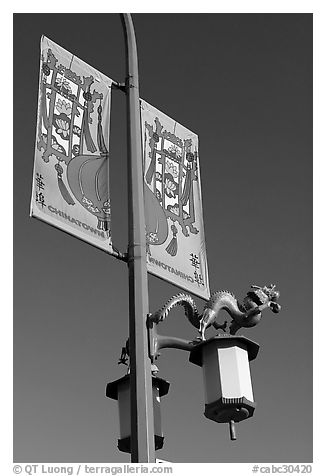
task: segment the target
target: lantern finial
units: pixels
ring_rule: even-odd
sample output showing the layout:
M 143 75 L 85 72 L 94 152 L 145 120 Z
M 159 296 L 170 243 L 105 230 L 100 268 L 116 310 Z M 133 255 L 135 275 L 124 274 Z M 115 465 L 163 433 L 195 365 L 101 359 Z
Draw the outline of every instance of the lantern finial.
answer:
M 234 420 L 230 420 L 229 423 L 230 435 L 230 439 L 234 441 L 235 439 L 236 441 L 236 437 L 235 424 Z

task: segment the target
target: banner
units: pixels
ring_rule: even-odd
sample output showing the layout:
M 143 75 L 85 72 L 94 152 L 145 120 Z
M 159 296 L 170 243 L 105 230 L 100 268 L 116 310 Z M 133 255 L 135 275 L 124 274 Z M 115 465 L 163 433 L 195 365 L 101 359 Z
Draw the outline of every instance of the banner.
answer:
M 108 186 L 109 181 L 108 168 L 108 137 L 110 114 L 112 80 L 102 74 L 78 58 L 43 36 L 41 40 L 41 53 L 37 126 L 31 206 L 31 215 L 109 252 L 112 251 L 110 223 L 110 200 Z
M 143 153 L 144 188 L 147 252 L 147 266 L 149 272 L 207 300 L 210 294 L 209 289 L 208 273 L 204 233 L 198 149 L 198 136 L 141 99 L 141 109 Z

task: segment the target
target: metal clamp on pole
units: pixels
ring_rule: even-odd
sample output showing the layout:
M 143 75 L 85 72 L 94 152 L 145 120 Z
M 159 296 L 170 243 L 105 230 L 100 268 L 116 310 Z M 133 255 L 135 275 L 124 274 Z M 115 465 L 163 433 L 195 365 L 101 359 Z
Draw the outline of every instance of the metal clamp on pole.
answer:
M 113 81 L 112 84 L 112 88 L 120 90 L 123 92 L 126 92 L 126 87 L 125 83 L 121 83 Z

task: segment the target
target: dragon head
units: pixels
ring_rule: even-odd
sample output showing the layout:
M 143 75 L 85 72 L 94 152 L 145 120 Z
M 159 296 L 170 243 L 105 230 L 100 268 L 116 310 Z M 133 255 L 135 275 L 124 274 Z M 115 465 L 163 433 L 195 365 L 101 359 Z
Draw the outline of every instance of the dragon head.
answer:
M 280 292 L 276 288 L 276 284 L 270 284 L 270 286 L 266 286 L 260 287 L 261 286 L 252 285 L 251 288 L 255 290 L 248 293 L 253 299 L 255 303 L 259 305 L 268 304 L 273 313 L 277 313 L 281 310 L 281 306 L 277 302 L 280 296 Z
M 280 292 L 275 289 L 277 285 L 273 284 L 269 285 L 271 286 L 264 286 L 262 289 L 269 298 L 272 301 L 276 301 L 278 300 L 280 296 Z

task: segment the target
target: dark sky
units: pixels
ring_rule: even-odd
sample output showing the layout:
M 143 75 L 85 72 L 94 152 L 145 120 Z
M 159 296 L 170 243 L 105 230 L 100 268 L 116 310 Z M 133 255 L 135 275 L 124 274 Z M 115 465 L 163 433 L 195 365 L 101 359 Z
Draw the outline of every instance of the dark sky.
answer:
M 164 350 L 158 362 L 161 377 L 171 381 L 170 393 L 162 399 L 162 415 L 165 438 L 164 447 L 157 455 L 160 459 L 176 462 L 312 462 L 312 14 L 135 14 L 133 18 L 138 44 L 141 97 L 198 135 L 205 228 L 211 290 L 229 289 L 241 300 L 252 285 L 276 283 L 281 295 L 282 312 L 276 315 L 266 311 L 258 327 L 244 330 L 243 334 L 261 344 L 260 353 L 251 366 L 254 395 L 257 405 L 254 417 L 238 424 L 238 441 L 230 442 L 227 425 L 214 423 L 203 416 L 204 402 L 201 370 L 188 362 L 188 353 L 178 350 Z M 105 384 L 122 376 L 124 371 L 117 362 L 128 333 L 127 266 L 103 252 L 60 231 L 29 217 L 36 121 L 40 38 L 43 34 L 116 81 L 124 81 L 124 44 L 121 24 L 118 14 L 15 14 L 14 19 L 14 460 L 26 462 L 129 462 L 129 456 L 118 451 L 119 426 L 117 404 L 105 397 Z M 125 96 L 116 90 L 113 94 L 110 155 L 113 242 L 124 252 L 127 245 L 127 212 Z M 162 326 L 162 333 L 191 339 L 197 335 L 183 315 L 182 309 L 176 309 Z M 180 289 L 149 275 L 150 311 L 154 311 Z M 200 311 L 205 302 L 196 297 Z

